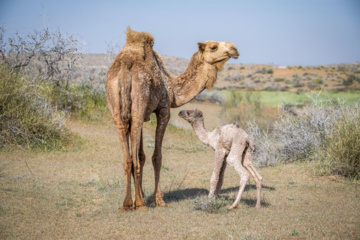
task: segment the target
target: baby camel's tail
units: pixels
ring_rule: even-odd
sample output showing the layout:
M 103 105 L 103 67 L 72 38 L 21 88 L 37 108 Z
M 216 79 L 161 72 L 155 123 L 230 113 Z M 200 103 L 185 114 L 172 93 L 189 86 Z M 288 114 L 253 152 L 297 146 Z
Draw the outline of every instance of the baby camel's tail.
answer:
M 254 143 L 251 139 L 247 139 L 247 142 L 248 146 L 252 152 L 255 152 L 255 147 Z

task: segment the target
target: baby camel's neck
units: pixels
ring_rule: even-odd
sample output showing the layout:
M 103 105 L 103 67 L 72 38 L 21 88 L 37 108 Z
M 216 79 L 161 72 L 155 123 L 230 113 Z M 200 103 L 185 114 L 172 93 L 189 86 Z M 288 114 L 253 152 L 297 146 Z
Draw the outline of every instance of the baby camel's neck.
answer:
M 191 123 L 192 126 L 198 139 L 203 143 L 210 146 L 209 132 L 207 130 L 204 125 L 204 122 L 200 120 L 197 120 Z

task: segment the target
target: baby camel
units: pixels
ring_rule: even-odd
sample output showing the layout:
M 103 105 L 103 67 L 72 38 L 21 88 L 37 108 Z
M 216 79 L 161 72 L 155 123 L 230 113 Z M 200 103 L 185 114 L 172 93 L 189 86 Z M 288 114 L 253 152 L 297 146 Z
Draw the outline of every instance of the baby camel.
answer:
M 233 209 L 237 207 L 240 201 L 242 194 L 249 179 L 249 171 L 253 177 L 254 177 L 257 189 L 257 199 L 256 208 L 260 208 L 260 199 L 262 183 L 262 178 L 253 166 L 251 158 L 251 150 L 255 150 L 253 142 L 249 138 L 246 132 L 234 124 L 230 124 L 218 127 L 210 133 L 204 128 L 204 120 L 202 112 L 196 109 L 197 110 L 184 110 L 179 112 L 179 116 L 189 122 L 192 126 L 198 139 L 204 144 L 209 146 L 215 150 L 215 167 L 210 182 L 210 186 L 209 197 L 218 197 L 223 183 L 224 174 L 227 162 L 237 171 L 240 176 L 240 186 L 238 194 L 235 201 L 229 209 Z

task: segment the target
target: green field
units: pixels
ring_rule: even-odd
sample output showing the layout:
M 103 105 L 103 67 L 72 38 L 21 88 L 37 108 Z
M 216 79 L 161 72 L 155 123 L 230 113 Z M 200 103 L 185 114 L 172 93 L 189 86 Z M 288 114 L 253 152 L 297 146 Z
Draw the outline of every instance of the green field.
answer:
M 282 103 L 289 104 L 298 105 L 296 106 L 301 106 L 312 101 L 310 96 L 314 96 L 314 94 L 318 94 L 319 92 L 301 92 L 301 93 L 277 91 L 256 91 L 251 94 L 258 94 L 260 97 L 260 101 L 263 106 L 276 106 Z M 324 100 L 328 100 L 332 99 L 334 100 L 339 99 L 343 99 L 348 104 L 352 106 L 360 102 L 360 92 L 342 92 L 321 92 L 319 97 Z M 230 91 L 225 90 L 220 92 L 227 97 L 230 95 Z M 245 91 L 239 91 L 245 95 Z

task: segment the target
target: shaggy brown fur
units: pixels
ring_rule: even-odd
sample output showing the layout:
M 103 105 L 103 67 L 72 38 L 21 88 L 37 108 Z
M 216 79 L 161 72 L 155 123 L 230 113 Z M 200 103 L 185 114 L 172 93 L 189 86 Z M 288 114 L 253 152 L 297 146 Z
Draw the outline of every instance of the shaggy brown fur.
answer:
M 199 49 L 192 57 L 186 71 L 178 77 L 170 77 L 160 57 L 153 48 L 154 38 L 148 33 L 136 32 L 128 28 L 127 33 L 126 44 L 115 59 L 107 72 L 106 91 L 108 106 L 112 114 L 116 128 L 118 132 L 124 156 L 124 169 L 126 177 L 126 196 L 121 210 L 128 210 L 133 209 L 133 203 L 137 209 L 145 209 L 142 188 L 142 171 L 145 161 L 145 155 L 143 150 L 142 129 L 143 122 L 149 120 L 151 112 L 157 115 L 157 123 L 154 153 L 152 159 L 155 175 L 154 205 L 159 206 L 165 206 L 160 186 L 160 171 L 162 159 L 161 148 L 163 138 L 167 124 L 170 118 L 170 107 L 178 107 L 190 101 L 205 88 L 210 88 L 215 84 L 217 71 L 221 70 L 230 57 L 236 58 L 240 55 L 233 43 L 208 41 L 204 43 L 199 43 Z M 135 204 L 131 197 L 131 175 L 133 175 L 135 188 Z

